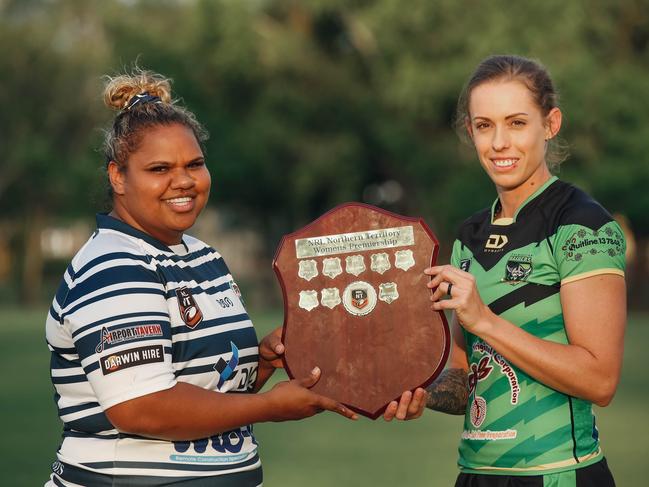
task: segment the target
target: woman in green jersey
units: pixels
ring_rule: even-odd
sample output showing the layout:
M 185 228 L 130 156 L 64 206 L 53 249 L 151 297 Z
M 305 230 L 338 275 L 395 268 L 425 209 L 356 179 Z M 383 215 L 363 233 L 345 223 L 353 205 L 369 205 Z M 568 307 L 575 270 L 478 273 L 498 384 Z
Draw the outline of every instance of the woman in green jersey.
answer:
M 448 370 L 429 390 L 428 408 L 465 416 L 459 451 L 460 474 L 456 486 L 611 486 L 615 485 L 601 450 L 592 405 L 605 406 L 611 402 L 620 377 L 626 316 L 625 243 L 622 231 L 609 213 L 583 191 L 552 176 L 551 168 L 559 161 L 553 148 L 563 120 L 556 93 L 547 71 L 535 61 L 515 56 L 491 56 L 482 62 L 470 78 L 458 103 L 458 122 L 473 144 L 481 165 L 496 187 L 497 197 L 491 206 L 473 215 L 462 224 L 452 252 L 451 264 L 428 268 L 434 310 L 452 310 L 454 342 Z

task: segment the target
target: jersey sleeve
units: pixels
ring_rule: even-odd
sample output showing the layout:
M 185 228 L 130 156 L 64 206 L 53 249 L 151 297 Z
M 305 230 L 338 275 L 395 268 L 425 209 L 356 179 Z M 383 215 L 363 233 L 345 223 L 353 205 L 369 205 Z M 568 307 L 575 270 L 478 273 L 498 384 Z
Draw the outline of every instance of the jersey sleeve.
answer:
M 456 268 L 460 268 L 460 263 L 462 259 L 461 253 L 462 247 L 460 240 L 456 239 L 453 244 L 452 251 L 450 259 L 450 264 Z
M 119 256 L 113 259 L 107 259 L 95 265 L 88 264 L 76 275 L 67 295 L 65 305 L 61 315 L 61 323 L 70 334 L 84 371 L 100 405 L 104 410 L 121 402 L 172 387 L 176 382 L 172 367 L 171 348 L 171 329 L 165 287 L 154 267 L 143 258 Z
M 553 251 L 560 278 L 562 284 L 600 274 L 613 274 L 624 275 L 626 243 L 624 235 L 618 223 L 611 219 L 595 229 L 588 226 L 573 222 L 560 225 L 557 231 Z

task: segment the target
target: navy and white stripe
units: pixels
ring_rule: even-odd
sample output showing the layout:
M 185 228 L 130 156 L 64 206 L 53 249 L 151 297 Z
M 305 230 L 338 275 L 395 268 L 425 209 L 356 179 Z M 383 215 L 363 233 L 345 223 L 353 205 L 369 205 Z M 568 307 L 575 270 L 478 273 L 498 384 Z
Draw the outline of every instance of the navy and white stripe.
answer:
M 239 478 L 251 482 L 227 485 L 257 485 L 261 483 L 261 469 L 252 427 L 244 427 L 207 439 L 176 443 L 121 434 L 113 428 L 103 411 L 121 402 L 172 387 L 180 380 L 211 390 L 249 392 L 256 377 L 258 361 L 257 338 L 228 268 L 220 254 L 199 240 L 185 236 L 181 245 L 170 248 L 142 232 L 106 215 L 97 215 L 97 230 L 75 257 L 65 273 L 48 314 L 46 325 L 47 344 L 51 352 L 51 376 L 60 417 L 64 424 L 63 440 L 51 479 L 52 485 L 115 485 L 136 478 L 139 485 L 159 485 L 161 479 L 175 480 L 204 479 L 215 476 L 223 480 Z M 190 329 L 181 317 L 176 289 L 184 287 L 189 291 L 204 317 L 196 327 Z M 216 365 L 231 358 L 235 350 L 237 354 L 236 368 L 222 370 L 223 381 Z M 148 362 L 139 360 L 150 348 L 159 354 Z

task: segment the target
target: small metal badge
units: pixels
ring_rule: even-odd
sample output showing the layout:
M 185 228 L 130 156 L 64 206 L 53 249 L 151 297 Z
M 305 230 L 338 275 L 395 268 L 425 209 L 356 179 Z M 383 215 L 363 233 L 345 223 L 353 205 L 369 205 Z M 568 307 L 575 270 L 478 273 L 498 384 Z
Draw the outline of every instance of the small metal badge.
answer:
M 331 309 L 340 304 L 341 303 L 341 299 L 338 288 L 324 288 L 321 292 L 322 297 L 321 298 L 321 304 Z
M 412 250 L 408 249 L 409 250 L 400 250 L 395 252 L 395 267 L 402 269 L 403 271 L 407 271 L 407 270 L 415 265 L 415 262 Z
M 378 299 L 387 303 L 387 304 L 391 304 L 391 303 L 399 298 L 399 294 L 397 288 L 397 284 L 393 282 L 386 282 L 388 283 L 383 283 L 379 285 L 379 294 Z
M 339 257 L 332 258 L 325 258 L 323 261 L 323 269 L 322 273 L 327 276 L 333 279 L 338 275 L 342 274 L 342 270 L 341 261 Z
M 366 270 L 366 267 L 363 255 L 357 255 L 347 256 L 345 260 L 346 264 L 346 272 L 355 276 L 357 276 Z
M 343 304 L 346 310 L 351 314 L 357 316 L 363 316 L 368 314 L 375 308 L 377 301 L 377 297 L 375 289 L 368 283 L 364 281 L 355 281 L 347 286 L 343 292 Z
M 318 300 L 317 291 L 313 290 L 308 290 L 306 291 L 300 291 L 299 307 L 310 311 L 315 308 L 319 305 Z
M 304 260 L 299 262 L 299 267 L 298 276 L 308 281 L 317 276 L 318 275 L 317 262 L 311 259 L 309 260 Z
M 373 254 L 371 256 L 371 269 L 377 273 L 382 274 L 392 267 L 389 260 L 388 254 L 384 252 L 381 253 Z

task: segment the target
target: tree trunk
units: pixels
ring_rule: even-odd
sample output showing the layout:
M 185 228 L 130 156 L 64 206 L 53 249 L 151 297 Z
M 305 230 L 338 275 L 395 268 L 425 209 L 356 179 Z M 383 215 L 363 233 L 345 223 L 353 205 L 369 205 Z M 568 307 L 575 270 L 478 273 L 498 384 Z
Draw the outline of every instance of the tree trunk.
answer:
M 43 279 L 43 257 L 41 243 L 41 236 L 45 221 L 45 216 L 42 209 L 38 208 L 30 213 L 25 222 L 24 231 L 24 247 L 22 273 L 22 284 L 21 297 L 23 302 L 27 304 L 37 304 L 41 298 L 41 294 Z

